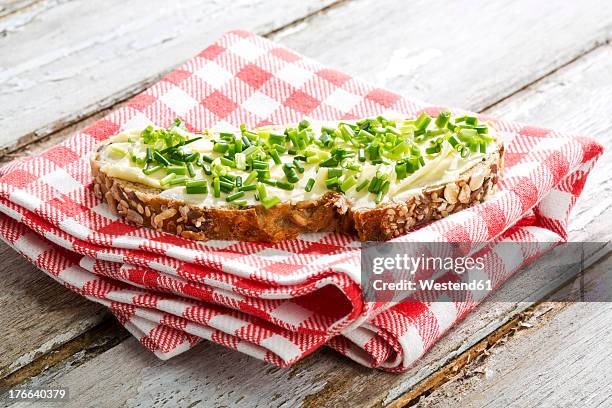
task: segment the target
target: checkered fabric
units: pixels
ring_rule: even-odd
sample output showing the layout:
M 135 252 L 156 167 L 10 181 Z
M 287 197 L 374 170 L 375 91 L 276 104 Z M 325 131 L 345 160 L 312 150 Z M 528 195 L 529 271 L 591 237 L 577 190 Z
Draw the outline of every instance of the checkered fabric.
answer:
M 121 130 L 151 124 L 167 126 L 179 115 L 190 129 L 234 128 L 241 123 L 253 126 L 275 123 L 295 123 L 305 117 L 316 120 L 351 119 L 380 114 L 417 115 L 424 110 L 433 115 L 444 108 L 411 101 L 322 65 L 247 32 L 232 31 L 118 110 L 42 154 L 14 162 L 0 169 L 0 236 L 13 248 L 60 283 L 91 300 L 109 307 L 120 322 L 148 348 L 161 358 L 169 358 L 206 339 L 284 367 L 326 344 L 364 365 L 395 371 L 405 370 L 482 299 L 455 300 L 451 292 L 436 294 L 449 302 L 419 299 L 399 304 L 363 302 L 360 283 L 360 245 L 352 237 L 334 233 L 308 234 L 276 244 L 226 241 L 195 242 L 127 223 L 113 214 L 93 194 L 89 157 L 98 143 Z M 506 166 L 498 194 L 489 200 L 395 240 L 404 241 L 487 243 L 487 272 L 497 288 L 513 273 L 539 256 L 547 247 L 528 245 L 533 242 L 549 242 L 551 246 L 566 240 L 570 211 L 603 148 L 591 139 L 481 116 L 492 122 L 506 142 Z M 515 242 L 518 248 L 513 258 L 496 255 L 497 242 Z

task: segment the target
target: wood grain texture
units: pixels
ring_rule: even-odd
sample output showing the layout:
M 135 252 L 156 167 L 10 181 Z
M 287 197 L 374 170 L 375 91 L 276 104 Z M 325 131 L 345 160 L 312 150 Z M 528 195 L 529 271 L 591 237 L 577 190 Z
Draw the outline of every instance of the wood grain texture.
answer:
M 0 61 L 0 147 L 19 146 L 52 132 L 139 92 L 176 66 L 195 54 L 228 29 L 239 28 L 263 34 L 273 31 L 333 3 L 333 0 L 318 0 L 303 2 L 276 0 L 257 1 L 241 0 L 230 2 L 187 0 L 173 2 L 138 0 L 127 3 L 120 0 L 106 0 L 101 8 L 99 3 L 83 0 L 67 2 L 53 2 L 53 7 L 36 8 L 25 17 L 20 13 L 0 23 L 7 27 L 0 39 L 0 55 L 11 56 Z
M 186 389 L 206 390 L 206 400 L 201 401 L 201 406 L 214 406 L 216 401 L 230 402 L 236 406 L 270 406 L 295 405 L 321 406 L 390 404 L 427 377 L 494 331 L 529 305 L 525 302 L 489 302 L 485 307 L 479 308 L 438 343 L 427 355 L 405 374 L 395 375 L 367 369 L 345 360 L 329 351 L 321 351 L 290 369 L 267 368 L 260 362 L 233 352 L 224 352 L 216 346 L 206 344 L 176 359 L 165 363 L 157 361 L 132 340 L 106 352 L 76 369 L 55 377 L 44 384 L 53 385 L 66 385 L 82 390 L 93 387 L 81 401 L 95 397 L 101 390 L 113 390 L 113 395 L 119 395 L 112 405 L 133 404 L 152 398 L 159 401 L 189 403 L 202 399 L 200 392 L 189 396 L 164 384 L 179 384 Z M 578 131 L 596 136 L 607 146 L 612 142 L 612 122 L 606 113 L 612 93 L 612 88 L 601 87 L 602 79 L 612 84 L 612 49 L 606 46 L 556 73 L 518 95 L 493 110 L 495 114 L 502 112 L 508 117 L 517 111 L 516 118 L 545 125 L 560 124 L 567 130 Z M 605 209 L 611 204 L 609 195 L 594 194 L 610 188 L 609 180 L 600 180 L 612 171 L 612 162 L 609 155 L 602 159 L 589 182 L 576 210 L 572 231 L 573 239 L 587 239 L 610 240 L 612 232 L 609 221 L 592 212 L 593 206 Z M 535 264 L 515 277 L 496 295 L 507 299 L 507 291 L 516 290 L 521 284 L 521 278 L 529 278 L 532 285 L 539 272 Z M 550 276 L 539 274 L 541 287 L 552 290 Z M 577 104 L 572 102 L 592 94 L 599 103 Z M 526 112 L 521 109 L 532 98 L 537 101 Z M 561 107 L 559 101 L 565 101 L 567 108 Z
M 63 287 L 41 272 L 4 243 L 0 243 L 0 254 L 2 274 L 0 281 L 0 325 L 3 329 L 2 340 L 0 344 L 0 378 L 24 366 L 43 354 L 89 329 L 101 321 L 106 314 L 106 309 L 86 300 Z
M 486 358 L 477 360 L 458 373 L 454 379 L 418 401 L 417 407 L 426 408 L 439 406 L 468 408 L 485 407 L 525 407 L 530 406 L 553 407 L 606 407 L 612 403 L 610 392 L 612 388 L 612 327 L 608 324 L 612 319 L 612 303 L 606 302 L 572 303 L 555 303 L 545 302 L 537 307 L 532 318 L 524 323 L 524 329 L 505 339 L 489 350 Z M 609 284 L 612 280 L 612 257 L 608 257 L 605 261 L 595 266 L 589 275 L 599 274 L 597 281 Z M 585 296 L 590 296 L 591 291 L 587 291 Z M 592 289 L 599 290 L 601 286 Z
M 492 2 L 484 0 L 450 2 L 442 0 L 433 1 L 423 0 L 412 1 L 409 5 L 399 2 L 393 7 L 375 0 L 365 0 L 348 3 L 329 11 L 320 16 L 274 36 L 273 39 L 321 62 L 334 65 L 406 96 L 479 111 L 532 82 L 610 38 L 612 21 L 612 3 L 605 0 L 535 2 L 528 0 L 505 0 Z

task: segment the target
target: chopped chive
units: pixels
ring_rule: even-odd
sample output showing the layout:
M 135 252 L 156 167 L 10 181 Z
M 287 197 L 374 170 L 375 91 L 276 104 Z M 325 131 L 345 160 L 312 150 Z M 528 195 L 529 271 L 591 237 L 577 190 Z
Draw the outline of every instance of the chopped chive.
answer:
M 467 116 L 465 122 L 470 125 L 476 126 L 478 123 L 478 118 L 473 116 Z
M 145 175 L 150 175 L 163 168 L 163 166 L 159 165 L 157 165 L 152 167 L 146 168 L 142 170 Z
M 256 187 L 260 200 L 264 200 L 267 196 L 267 192 L 264 184 L 260 183 L 258 183 Z
M 258 179 L 266 179 L 270 178 L 270 174 L 269 170 L 255 170 L 257 171 L 257 175 Z
M 236 164 L 234 160 L 229 159 L 225 157 L 221 157 L 221 163 L 226 166 L 232 167 L 236 167 Z
M 294 161 L 293 163 L 299 173 L 304 173 L 305 170 L 303 166 L 302 165 L 299 160 L 294 159 Z
M 208 193 L 208 186 L 206 180 L 195 180 L 193 181 L 188 181 L 185 183 L 186 191 L 187 194 L 204 194 Z
M 180 167 L 184 166 L 184 160 L 180 160 L 170 157 L 168 157 L 167 160 L 172 164 Z
M 299 181 L 299 178 L 297 174 L 293 164 L 291 163 L 287 163 L 283 165 L 282 169 L 286 176 L 287 180 L 291 183 L 295 183 Z
M 202 139 L 202 137 L 195 137 L 195 138 L 188 140 L 182 143 L 184 144 L 181 145 L 186 145 L 194 142 L 198 140 Z
M 171 173 L 167 175 L 160 180 L 160 184 L 161 186 L 165 186 L 167 184 L 176 177 L 176 175 L 175 173 Z
M 153 149 L 151 147 L 147 147 L 146 150 L 146 159 L 147 163 L 153 161 Z
M 327 179 L 330 179 L 336 177 L 336 178 L 341 177 L 343 173 L 342 169 L 334 168 L 329 168 L 327 171 Z
M 426 154 L 431 155 L 436 154 L 441 152 L 441 146 L 436 144 L 436 145 L 429 147 L 425 149 Z
M 276 183 L 276 187 L 286 190 L 293 190 L 294 188 L 294 184 L 286 182 L 281 181 L 277 181 Z
M 185 156 L 184 161 L 187 162 L 193 162 L 198 160 L 200 156 L 200 154 L 199 152 L 195 152 Z
M 261 202 L 264 207 L 264 208 L 269 209 L 275 206 L 281 202 L 281 199 L 277 196 L 270 196 L 272 197 L 261 198 Z
M 276 180 L 275 180 L 268 178 L 264 178 L 260 180 L 261 182 L 261 183 L 273 186 L 276 186 Z
M 225 193 L 230 193 L 234 188 L 234 184 L 220 179 L 219 181 L 220 189 Z
M 186 187 L 185 191 L 186 191 L 187 194 L 204 194 L 208 193 L 208 189 L 206 185 L 198 187 Z
M 346 193 L 349 189 L 355 185 L 357 181 L 357 178 L 354 176 L 350 176 L 344 180 L 340 186 L 340 189 L 344 192 Z
M 187 165 L 187 170 L 190 176 L 191 177 L 195 177 L 196 173 L 195 174 L 195 169 L 192 163 L 190 162 L 188 162 Z
M 340 124 L 339 127 L 342 136 L 344 140 L 348 141 L 354 137 L 355 137 L 355 133 L 354 133 L 353 129 L 346 124 Z
M 282 164 L 279 154 L 275 149 L 271 149 L 270 151 L 270 155 L 272 158 L 275 164 L 279 165 Z
M 157 151 L 154 151 L 153 154 L 154 159 L 160 163 L 165 166 L 169 166 L 170 164 L 170 162 L 161 154 Z
M 229 148 L 228 144 L 224 142 L 216 142 L 213 147 L 213 151 L 220 153 L 226 153 Z
M 213 180 L 213 189 L 214 197 L 219 198 L 220 196 L 220 179 L 217 177 L 216 176 Z
M 285 135 L 277 134 L 270 134 L 269 138 L 268 140 L 270 144 L 283 144 L 285 141 Z
M 480 153 L 486 153 L 487 149 L 487 147 L 486 143 L 480 143 L 479 145 L 479 149 Z
M 241 207 L 246 206 L 248 204 L 247 200 L 240 200 L 236 201 L 233 201 L 233 204 L 238 206 Z
M 201 155 L 202 162 L 203 161 L 208 163 L 212 163 L 213 162 L 213 158 L 210 157 L 206 155 Z
M 487 134 L 488 132 L 488 127 L 485 125 L 477 125 L 479 126 L 475 126 L 474 128 L 478 133 L 479 134 Z
M 209 165 L 207 164 L 203 164 L 202 166 L 203 170 L 206 175 L 212 175 L 212 171 Z
M 328 179 L 325 181 L 326 185 L 327 188 L 331 188 L 339 185 L 339 181 L 338 177 L 334 177 L 329 179 Z
M 185 177 L 176 177 L 174 178 L 168 182 L 168 185 L 174 186 L 177 185 L 184 185 L 187 180 L 187 178 Z
M 234 157 L 236 165 L 236 169 L 237 168 L 241 170 L 246 170 L 247 164 L 246 155 L 243 153 L 236 153 Z
M 311 178 L 307 181 L 307 183 L 305 187 L 305 191 L 307 192 L 311 192 L 313 188 L 315 183 L 315 179 Z
M 365 149 L 361 148 L 360 148 L 358 152 L 358 160 L 361 162 L 365 162 L 366 160 Z
M 258 174 L 257 171 L 253 170 L 254 171 L 251 171 L 247 177 L 243 182 L 243 184 L 250 184 L 254 182 L 257 178 Z
M 253 184 L 245 185 L 244 184 L 237 189 L 240 191 L 255 191 L 257 186 L 255 185 L 257 184 Z
M 333 156 L 319 163 L 320 168 L 321 167 L 334 167 L 338 165 L 339 163 L 339 161 Z
M 248 149 L 248 148 L 252 147 L 252 143 L 250 139 L 246 136 L 242 136 L 240 140 L 241 140 L 243 145 Z
M 367 180 L 363 180 L 356 188 L 356 191 L 359 192 L 365 188 L 370 182 L 370 180 L 366 179 Z
M 242 178 L 241 176 L 237 176 L 235 180 L 236 187 L 241 187 L 243 184 Z
M 395 170 L 397 177 L 397 179 L 401 180 L 405 178 L 407 175 L 407 168 L 405 163 L 399 163 L 395 165 Z
M 174 173 L 178 175 L 183 175 L 187 174 L 187 168 L 183 166 L 168 166 L 166 170 L 169 172 L 167 173 Z
M 243 191 L 239 191 L 237 192 L 226 196 L 226 200 L 227 202 L 231 202 L 236 200 L 245 196 L 245 192 Z
M 253 160 L 253 164 L 252 165 L 254 169 L 263 170 L 265 170 L 269 168 L 269 164 L 266 162 L 258 160 Z
M 383 192 L 381 189 L 377 194 L 375 199 L 375 203 L 378 204 L 382 201 L 383 193 Z
M 435 123 L 437 127 L 441 129 L 446 127 L 450 120 L 451 114 L 449 111 L 442 111 L 437 117 Z
M 301 129 L 305 129 L 309 127 L 310 127 L 310 122 L 307 120 L 305 119 L 301 121 L 298 126 L 298 129 L 303 130 Z
M 415 127 L 419 130 L 423 130 L 427 128 L 432 119 L 426 112 L 422 112 L 420 116 L 416 119 L 415 123 Z

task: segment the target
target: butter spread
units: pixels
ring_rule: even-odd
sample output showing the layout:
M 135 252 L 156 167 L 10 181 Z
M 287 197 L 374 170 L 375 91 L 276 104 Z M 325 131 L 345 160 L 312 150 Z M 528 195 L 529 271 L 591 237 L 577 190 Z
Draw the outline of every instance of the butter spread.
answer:
M 285 135 L 286 139 L 282 144 L 287 151 L 277 154 L 282 164 L 278 164 L 269 156 L 259 158 L 269 167 L 263 177 L 269 182 L 263 184 L 267 197 L 278 197 L 282 203 L 318 199 L 329 191 L 343 191 L 354 208 L 367 208 L 391 201 L 404 201 L 420 192 L 425 187 L 451 181 L 496 151 L 495 134 L 490 125 L 477 125 L 477 120 L 471 119 L 472 126 L 452 116 L 444 127 L 435 118 L 423 127 L 419 120 L 400 119 L 388 120 L 390 131 L 389 137 L 378 127 L 379 134 L 373 134 L 373 125 L 360 137 L 359 121 L 307 123 L 307 143 L 295 143 L 284 127 L 276 126 L 261 127 L 252 131 L 235 129 L 233 140 L 227 132 L 208 130 L 198 134 L 188 132 L 180 125 L 167 129 L 175 134 L 178 143 L 154 141 L 142 137 L 146 129 L 126 130 L 112 137 L 109 144 L 100 151 L 101 170 L 109 176 L 161 189 L 160 196 L 183 201 L 196 206 L 207 207 L 259 204 L 260 198 L 255 188 L 239 193 L 242 189 L 235 180 L 247 181 L 254 170 L 252 162 L 238 163 L 243 159 L 235 154 L 247 151 L 248 137 L 261 143 L 260 156 L 275 145 L 269 142 L 269 134 Z M 216 173 L 209 174 L 212 166 L 234 180 L 225 180 L 236 185 L 230 192 L 215 192 L 213 181 L 215 177 L 225 177 Z M 168 184 L 169 167 L 187 166 L 180 158 L 194 159 L 188 171 L 182 171 Z M 185 183 L 192 180 L 205 180 L 206 192 L 188 193 Z M 363 147 L 379 143 L 380 158 L 372 159 L 372 155 L 362 158 Z M 291 183 L 283 166 L 287 163 L 295 163 L 299 158 L 298 171 L 293 172 L 297 177 Z M 379 175 L 383 180 L 384 194 L 372 193 L 368 188 Z M 396 171 L 396 166 L 411 158 L 418 165 L 406 171 Z M 224 142 L 221 136 L 234 147 L 233 153 L 214 148 L 215 144 Z M 342 171 L 337 183 L 330 186 L 330 168 Z M 232 144 L 238 139 L 243 140 L 244 132 L 250 132 L 245 143 Z M 341 157 L 338 163 L 329 165 L 329 157 Z M 306 154 L 322 156 L 305 162 Z M 228 202 L 228 197 L 237 192 L 236 201 Z M 339 151 L 347 151 L 346 156 L 333 156 Z M 251 184 L 261 183 L 262 178 L 260 174 Z M 274 180 L 285 184 L 284 189 L 274 184 Z M 331 139 L 327 144 L 312 141 Z M 301 128 L 294 126 L 293 136 Z M 173 162 L 164 164 L 165 157 Z M 466 129 L 463 136 L 457 130 Z M 221 156 L 229 159 L 221 163 Z M 152 151 L 158 154 L 154 157 L 150 156 Z

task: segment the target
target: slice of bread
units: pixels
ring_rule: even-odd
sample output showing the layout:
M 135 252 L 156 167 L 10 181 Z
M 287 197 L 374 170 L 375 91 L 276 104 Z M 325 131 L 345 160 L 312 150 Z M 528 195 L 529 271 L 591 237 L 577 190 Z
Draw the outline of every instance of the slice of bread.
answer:
M 485 200 L 494 193 L 503 164 L 504 146 L 496 139 L 496 149 L 453 180 L 427 186 L 404 201 L 389 201 L 372 208 L 352 208 L 351 203 L 343 193 L 331 191 L 326 193 L 318 199 L 295 202 L 283 202 L 267 210 L 260 203 L 243 207 L 220 206 L 216 207 L 202 207 L 159 195 L 162 190 L 110 176 L 103 170 L 104 160 L 100 153 L 113 142 L 105 142 L 100 145 L 90 160 L 94 182 L 93 186 L 95 194 L 106 202 L 114 212 L 135 224 L 178 235 L 184 238 L 198 240 L 207 240 L 211 239 L 274 242 L 297 237 L 301 233 L 328 231 L 337 231 L 355 235 L 362 241 L 383 241 L 406 233 L 426 223 L 442 218 Z

